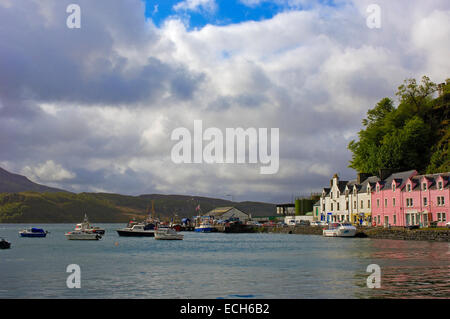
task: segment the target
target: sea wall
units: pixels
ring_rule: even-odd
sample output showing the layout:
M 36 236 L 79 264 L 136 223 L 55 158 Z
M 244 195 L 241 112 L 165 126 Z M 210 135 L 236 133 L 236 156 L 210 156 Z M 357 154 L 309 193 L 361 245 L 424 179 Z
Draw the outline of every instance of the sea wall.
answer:
M 442 228 L 427 228 L 410 230 L 402 228 L 390 228 L 390 229 L 379 227 L 373 228 L 359 228 L 355 237 L 365 237 L 379 239 L 409 240 L 428 241 L 450 242 L 450 229 Z M 288 227 L 255 227 L 255 232 L 268 233 L 302 234 L 307 235 L 322 235 L 323 227 L 301 226 L 290 226 Z

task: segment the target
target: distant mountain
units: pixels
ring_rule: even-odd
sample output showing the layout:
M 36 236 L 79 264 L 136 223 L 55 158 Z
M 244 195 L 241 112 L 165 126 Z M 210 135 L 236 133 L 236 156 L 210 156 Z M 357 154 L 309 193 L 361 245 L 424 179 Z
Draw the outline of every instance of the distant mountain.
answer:
M 221 199 L 204 197 L 180 195 L 161 195 L 157 194 L 133 196 L 103 193 L 86 193 L 76 194 L 34 183 L 23 176 L 10 173 L 0 168 L 0 223 L 76 223 L 81 221 L 85 213 L 88 214 L 90 221 L 98 223 L 126 223 L 132 218 L 142 219 L 151 211 L 153 202 L 156 216 L 163 219 L 190 217 L 200 214 L 204 214 L 217 207 L 233 206 L 255 217 L 272 216 L 276 214 L 276 206 L 270 203 L 250 202 L 233 202 Z M 201 212 L 195 209 L 200 205 Z
M 0 193 L 8 192 L 12 193 L 29 191 L 42 192 L 67 192 L 64 190 L 50 187 L 38 184 L 31 181 L 26 177 L 21 175 L 11 173 L 7 171 L 0 167 Z

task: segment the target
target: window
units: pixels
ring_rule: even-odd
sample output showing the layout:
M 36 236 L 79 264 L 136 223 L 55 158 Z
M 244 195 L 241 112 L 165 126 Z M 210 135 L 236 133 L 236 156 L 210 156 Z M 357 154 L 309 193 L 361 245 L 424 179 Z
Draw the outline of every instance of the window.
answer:
M 393 207 L 395 207 L 396 201 L 395 197 L 394 199 L 393 197 L 392 204 L 393 202 Z
M 445 204 L 444 196 L 438 196 L 437 199 L 437 205 L 440 206 L 444 206 Z
M 331 203 L 331 211 L 333 211 L 333 203 Z
M 424 197 L 423 200 L 423 206 L 428 206 L 428 204 L 427 197 Z
M 384 206 L 387 207 L 388 205 L 388 199 L 385 199 L 385 203 Z
M 340 191 L 337 191 L 337 197 L 340 197 Z
M 441 221 L 441 213 L 437 213 L 437 220 L 440 221 Z
M 354 209 L 357 209 L 357 203 L 358 202 L 354 201 Z
M 439 183 L 438 181 L 438 189 L 441 190 L 443 189 L 443 184 L 441 180 Z
M 370 208 L 370 200 L 368 200 L 368 208 Z
M 370 194 L 371 188 L 370 190 L 370 186 L 368 186 L 367 189 L 367 194 Z
M 331 199 L 333 199 L 333 192 L 330 192 Z
M 346 210 L 349 210 L 349 203 L 350 202 L 346 201 Z
M 363 208 L 364 204 L 363 206 L 363 200 L 361 200 L 361 203 L 360 208 L 363 209 L 364 207 Z
M 427 183 L 423 183 L 422 186 L 422 190 L 425 191 L 427 190 Z
M 377 207 L 381 206 L 380 205 L 380 201 L 381 200 L 377 199 Z
M 378 194 L 380 190 L 380 186 L 378 184 L 376 187 L 376 191 Z
M 396 188 L 396 186 L 394 182 L 392 185 L 392 191 L 395 192 Z
M 340 203 L 337 203 L 337 209 L 339 212 L 340 208 Z
M 378 224 L 381 224 L 381 218 L 379 214 L 378 217 Z
M 409 207 L 413 207 L 413 199 L 411 198 L 407 198 L 406 201 L 406 206 Z
M 411 184 L 407 184 L 407 191 L 410 192 L 411 192 Z
M 323 211 L 327 210 L 325 208 L 325 202 L 323 205 Z
M 445 222 L 446 220 L 446 213 L 442 213 L 442 221 Z
M 393 215 L 393 224 L 396 225 L 396 215 Z

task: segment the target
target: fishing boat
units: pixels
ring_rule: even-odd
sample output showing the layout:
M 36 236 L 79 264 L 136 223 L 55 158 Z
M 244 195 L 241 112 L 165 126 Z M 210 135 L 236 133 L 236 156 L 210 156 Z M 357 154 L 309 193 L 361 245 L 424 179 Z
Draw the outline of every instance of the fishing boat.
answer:
M 134 223 L 131 225 L 129 225 L 125 228 L 116 230 L 119 235 L 119 236 L 130 237 L 154 237 L 155 235 L 155 225 L 151 223 Z
M 10 243 L 4 239 L 2 238 L 0 241 L 0 249 L 9 249 L 11 247 L 11 243 Z
M 88 219 L 86 213 L 84 219 L 82 223 L 76 225 L 75 230 L 67 233 L 65 235 L 68 240 L 98 240 L 102 238 L 100 234 L 93 231 L 93 227 L 89 224 Z
M 19 235 L 22 237 L 28 237 L 32 238 L 36 237 L 41 238 L 46 237 L 46 236 L 48 232 L 40 228 L 28 228 L 30 229 L 26 229 L 19 231 Z
M 323 236 L 330 237 L 354 237 L 356 234 L 356 227 L 348 223 L 330 223 L 328 227 L 328 228 L 323 229 Z
M 213 232 L 217 232 L 217 228 L 216 228 L 209 223 L 205 222 L 202 222 L 199 226 L 195 227 L 195 232 L 209 233 Z
M 90 232 L 98 234 L 103 235 L 105 234 L 105 230 L 103 228 L 97 227 L 92 226 L 89 222 L 86 213 L 84 219 L 82 223 L 76 224 L 75 231 L 81 231 Z
M 183 240 L 184 236 L 184 235 L 178 233 L 172 228 L 160 228 L 155 231 L 155 235 L 154 235 L 156 240 Z

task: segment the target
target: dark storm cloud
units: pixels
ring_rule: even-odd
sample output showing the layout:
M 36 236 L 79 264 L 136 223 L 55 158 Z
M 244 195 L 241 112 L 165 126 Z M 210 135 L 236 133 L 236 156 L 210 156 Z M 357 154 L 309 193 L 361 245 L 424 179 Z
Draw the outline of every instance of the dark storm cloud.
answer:
M 128 60 L 117 52 L 117 47 L 132 50 L 143 50 L 157 41 L 158 37 L 153 26 L 145 23 L 138 10 L 129 10 L 136 6 L 136 1 L 118 1 L 112 6 L 110 1 L 80 1 L 82 16 L 82 29 L 69 29 L 66 25 L 67 14 L 64 9 L 71 1 L 43 2 L 28 1 L 28 6 L 13 5 L 8 8 L 0 8 L 0 19 L 2 25 L 0 35 L 0 97 L 25 98 L 43 102 L 62 101 L 83 104 L 99 104 L 116 105 L 159 100 L 163 94 L 169 91 L 174 98 L 185 99 L 190 98 L 203 78 L 198 74 L 191 74 L 185 68 L 168 65 L 151 56 L 142 67 L 132 69 Z

